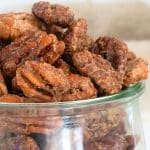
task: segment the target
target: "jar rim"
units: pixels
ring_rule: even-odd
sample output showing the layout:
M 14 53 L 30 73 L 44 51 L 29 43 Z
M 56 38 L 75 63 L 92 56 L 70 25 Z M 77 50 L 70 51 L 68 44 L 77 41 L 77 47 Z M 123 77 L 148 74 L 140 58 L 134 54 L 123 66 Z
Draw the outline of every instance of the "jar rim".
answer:
M 0 108 L 6 107 L 13 108 L 47 108 L 60 108 L 64 109 L 75 108 L 84 107 L 82 106 L 98 105 L 108 103 L 118 102 L 122 103 L 126 103 L 131 102 L 138 97 L 143 94 L 145 87 L 145 82 L 143 81 L 138 83 L 137 83 L 127 88 L 116 94 L 111 95 L 107 96 L 98 97 L 98 98 L 89 99 L 74 101 L 65 102 L 61 102 L 43 103 L 0 103 Z

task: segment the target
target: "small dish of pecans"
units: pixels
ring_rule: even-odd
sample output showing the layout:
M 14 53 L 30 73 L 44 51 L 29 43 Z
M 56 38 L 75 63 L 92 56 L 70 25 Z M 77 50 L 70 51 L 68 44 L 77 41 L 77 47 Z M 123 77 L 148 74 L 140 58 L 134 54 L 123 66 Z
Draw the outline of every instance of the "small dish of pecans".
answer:
M 52 4 L 48 2 L 41 1 L 33 4 L 32 10 L 32 14 L 21 12 L 1 13 L 0 16 L 0 115 L 0 150 L 135 150 L 144 150 L 143 143 L 139 109 L 137 109 L 138 99 L 141 94 L 144 90 L 144 85 L 143 80 L 146 80 L 148 75 L 148 63 L 143 59 L 138 57 L 128 48 L 127 44 L 114 37 L 104 36 L 99 36 L 96 40 L 87 34 L 88 24 L 86 18 L 76 18 L 73 11 L 69 7 L 58 4 Z

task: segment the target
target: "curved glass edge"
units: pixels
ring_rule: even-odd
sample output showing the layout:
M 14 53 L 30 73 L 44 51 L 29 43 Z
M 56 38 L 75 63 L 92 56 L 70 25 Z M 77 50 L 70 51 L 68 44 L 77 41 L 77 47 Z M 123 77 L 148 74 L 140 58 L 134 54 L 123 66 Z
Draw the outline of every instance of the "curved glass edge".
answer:
M 98 98 L 82 100 L 66 102 L 62 102 L 48 103 L 0 103 L 0 108 L 6 107 L 9 108 L 52 108 L 67 109 L 83 107 L 92 105 L 96 105 L 110 103 L 118 102 L 121 103 L 129 103 L 133 101 L 138 97 L 143 94 L 145 87 L 145 82 L 143 81 L 138 83 L 137 83 L 133 85 L 132 86 L 127 88 L 119 93 L 107 96 L 100 97 Z

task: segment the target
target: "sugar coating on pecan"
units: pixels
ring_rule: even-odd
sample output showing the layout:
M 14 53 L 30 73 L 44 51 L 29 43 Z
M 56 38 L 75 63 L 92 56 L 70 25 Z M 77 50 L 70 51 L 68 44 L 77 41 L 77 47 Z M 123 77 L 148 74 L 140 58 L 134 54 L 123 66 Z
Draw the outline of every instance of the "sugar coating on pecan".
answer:
M 72 53 L 77 51 L 81 51 L 85 48 L 89 49 L 91 46 L 93 42 L 93 40 L 88 36 L 87 36 L 86 32 L 87 34 L 87 22 L 86 20 L 81 18 L 81 19 L 78 20 L 73 22 L 70 26 L 66 33 L 65 38 L 64 36 L 64 41 L 66 45 L 66 51 Z
M 97 96 L 97 91 L 94 86 L 90 79 L 86 77 L 81 76 L 77 74 L 69 74 L 67 77 L 70 84 L 70 88 L 66 93 L 62 95 L 60 99 L 61 99 L 61 101 L 79 100 L 85 99 L 94 98 Z
M 2 74 L 0 70 L 0 96 L 7 94 L 8 94 L 7 86 L 6 85 Z
M 17 39 L 9 45 L 2 49 L 2 50 L 0 53 L 0 63 L 1 61 L 3 71 L 5 75 L 11 78 L 15 76 L 16 70 L 20 65 L 25 64 L 23 63 L 27 60 L 39 60 L 50 63 L 54 63 L 60 56 L 63 53 L 64 49 L 64 44 L 62 41 L 58 41 L 55 35 L 50 34 L 49 36 L 47 33 L 41 31 L 37 31 L 39 32 L 29 33 L 22 37 Z
M 127 61 L 126 72 L 124 78 L 124 85 L 127 86 L 131 86 L 129 85 L 134 84 L 142 80 L 145 80 L 146 79 L 148 75 L 148 71 L 147 62 L 145 61 L 141 58 L 135 58 L 137 59 L 132 59 L 134 60 Z
M 96 40 L 94 48 L 93 47 L 92 52 L 97 53 L 95 54 L 99 54 L 101 55 L 110 62 L 115 69 L 123 76 L 125 72 L 125 67 L 127 59 L 127 55 L 128 49 L 127 45 L 121 41 L 115 38 L 109 37 L 100 37 Z
M 121 83 L 119 80 L 120 76 L 119 78 L 118 72 L 116 72 L 109 62 L 101 57 L 101 56 L 90 52 L 86 50 L 79 52 L 73 54 L 73 60 L 74 64 L 80 72 L 81 73 L 86 76 L 90 77 L 95 83 L 98 87 L 99 91 L 100 94 L 104 92 L 104 93 L 108 94 L 112 94 L 116 93 L 120 91 L 122 87 Z
M 21 135 L 14 135 L 16 136 L 8 137 L 7 137 L 2 140 L 1 139 L 0 145 L 0 149 L 3 150 L 40 150 L 39 146 L 37 144 L 34 140 L 34 139 L 29 136 Z
M 17 84 L 26 96 L 29 97 L 38 98 L 36 99 L 40 102 L 49 101 L 47 102 L 54 101 L 75 100 L 89 98 L 96 96 L 96 91 L 93 84 L 92 83 L 88 78 L 77 75 L 68 75 L 64 73 L 62 69 L 59 69 L 52 66 L 50 64 L 37 62 L 35 61 L 27 61 L 24 66 L 21 67 L 17 69 L 16 77 L 17 81 Z
M 18 68 L 16 74 L 17 84 L 21 89 L 27 97 L 32 97 L 39 98 L 39 101 L 58 101 L 57 97 L 56 95 L 62 92 L 62 93 L 66 91 L 67 91 L 70 86 L 68 81 L 62 69 L 57 69 L 49 64 L 45 63 L 42 63 L 34 61 L 27 61 L 23 67 Z
M 62 5 L 56 4 L 51 4 L 48 2 L 44 2 L 40 1 L 42 2 L 38 2 L 34 4 L 32 10 L 33 14 L 44 21 L 48 24 L 50 25 L 53 24 L 59 25 L 63 27 L 65 27 L 69 25 L 74 19 L 74 14 L 70 8 Z
M 0 14 L 0 38 L 3 39 L 8 39 L 13 40 L 21 36 L 22 35 L 23 35 L 30 31 L 36 31 L 41 30 L 43 29 L 44 31 L 44 27 L 42 23 L 35 18 L 32 14 L 24 13 L 8 13 L 6 14 Z

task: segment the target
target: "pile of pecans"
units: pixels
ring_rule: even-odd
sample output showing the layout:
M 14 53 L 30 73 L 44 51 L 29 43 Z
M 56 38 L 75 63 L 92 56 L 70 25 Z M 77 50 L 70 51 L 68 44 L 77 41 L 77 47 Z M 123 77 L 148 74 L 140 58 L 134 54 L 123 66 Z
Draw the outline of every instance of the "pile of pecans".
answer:
M 99 97 L 118 93 L 123 89 L 129 86 L 147 78 L 148 71 L 147 62 L 141 58 L 138 58 L 134 53 L 130 51 L 125 43 L 113 37 L 100 37 L 96 40 L 92 39 L 87 33 L 87 22 L 84 18 L 76 19 L 72 10 L 68 7 L 57 4 L 52 4 L 40 1 L 34 4 L 32 8 L 32 14 L 19 12 L 15 13 L 0 14 L 0 98 L 0 102 L 15 103 L 36 103 L 63 102 L 81 100 Z M 48 150 L 52 145 L 53 149 L 61 149 L 60 147 L 54 148 L 57 144 L 54 145 L 55 141 L 62 133 L 65 128 L 64 118 L 58 110 L 51 112 L 51 110 L 36 110 L 35 117 L 31 117 L 32 111 L 24 109 L 10 111 L 6 109 L 1 109 L 0 125 L 0 129 L 8 134 L 4 134 L 0 131 L 0 149 L 11 150 L 9 149 L 26 150 Z M 75 124 L 83 128 L 84 150 L 118 150 L 129 150 L 134 149 L 135 143 L 135 137 L 132 135 L 126 135 L 123 119 L 126 115 L 124 111 L 117 108 L 107 108 L 86 115 L 82 118 L 75 118 Z M 48 134 L 49 143 L 43 148 L 41 143 L 37 142 L 40 137 Z M 70 130 L 74 131 L 73 126 Z

